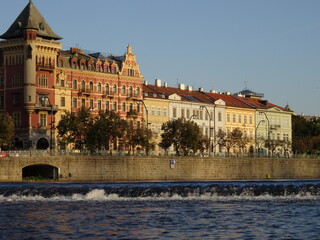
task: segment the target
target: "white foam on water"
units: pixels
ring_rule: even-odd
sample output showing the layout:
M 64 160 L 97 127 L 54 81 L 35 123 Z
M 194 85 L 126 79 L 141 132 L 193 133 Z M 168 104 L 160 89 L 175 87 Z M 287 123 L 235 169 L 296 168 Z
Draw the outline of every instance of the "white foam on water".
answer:
M 95 189 L 85 194 L 74 194 L 70 196 L 58 195 L 46 198 L 40 195 L 19 195 L 15 194 L 8 196 L 0 195 L 0 202 L 10 202 L 33 201 L 100 201 L 187 201 L 191 200 L 208 201 L 289 201 L 320 200 L 320 196 L 315 196 L 308 192 L 301 192 L 294 195 L 274 196 L 267 194 L 260 195 L 255 197 L 252 192 L 244 192 L 239 195 L 234 195 L 222 196 L 217 193 L 212 193 L 208 192 L 203 194 L 195 193 L 190 193 L 186 196 L 182 196 L 178 194 L 172 194 L 165 192 L 161 193 L 153 194 L 153 196 L 142 197 L 121 197 L 117 194 L 106 194 L 105 190 L 101 189 Z

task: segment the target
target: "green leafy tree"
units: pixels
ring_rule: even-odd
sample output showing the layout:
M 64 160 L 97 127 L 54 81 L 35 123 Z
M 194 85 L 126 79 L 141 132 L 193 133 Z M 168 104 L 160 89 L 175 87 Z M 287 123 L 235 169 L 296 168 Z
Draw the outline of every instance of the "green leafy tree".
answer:
M 9 145 L 10 141 L 14 135 L 14 125 L 12 117 L 7 113 L 0 115 L 0 147 L 2 148 L 6 147 L 6 149 Z
M 172 145 L 174 146 L 177 155 L 187 155 L 191 153 L 196 153 L 198 149 L 200 140 L 202 137 L 200 130 L 198 126 L 195 122 L 191 121 L 186 121 L 183 117 L 178 119 L 172 120 L 165 122 L 162 126 L 163 133 L 161 134 L 162 140 L 159 145 L 161 147 L 164 149 L 168 149 Z
M 59 138 L 61 143 L 67 144 L 74 143 L 76 149 L 82 149 L 86 146 L 87 142 L 87 138 L 88 132 L 93 123 L 92 117 L 89 111 L 85 108 L 81 108 L 81 110 L 77 112 L 70 112 L 66 111 L 62 118 L 57 127 L 58 133 Z

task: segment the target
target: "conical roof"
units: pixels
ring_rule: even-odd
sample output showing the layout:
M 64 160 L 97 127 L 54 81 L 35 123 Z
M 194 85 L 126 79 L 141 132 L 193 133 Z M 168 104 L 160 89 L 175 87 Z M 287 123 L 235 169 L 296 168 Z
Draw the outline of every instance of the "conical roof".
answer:
M 7 31 L 7 32 L 0 36 L 0 38 L 7 39 L 19 38 L 23 36 L 23 31 L 27 29 L 33 29 L 37 31 L 37 35 L 46 39 L 50 39 L 57 40 L 62 39 L 62 37 L 58 36 L 51 28 L 38 10 L 33 3 L 32 0 L 30 0 L 26 7 L 23 10 Z

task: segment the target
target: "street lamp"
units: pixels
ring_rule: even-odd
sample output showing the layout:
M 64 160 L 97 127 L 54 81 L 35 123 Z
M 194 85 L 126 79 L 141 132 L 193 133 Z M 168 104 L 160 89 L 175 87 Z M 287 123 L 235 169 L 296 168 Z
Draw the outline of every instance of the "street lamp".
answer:
M 43 98 L 42 96 L 42 100 L 44 103 L 45 107 L 47 106 L 46 101 L 47 100 L 49 104 L 50 110 L 51 110 L 50 113 L 51 117 L 50 130 L 50 149 L 51 151 L 54 150 L 53 137 L 54 133 L 53 132 L 54 128 L 53 113 L 53 109 L 54 105 L 52 105 L 48 96 L 44 96 Z
M 145 109 L 146 113 L 146 123 L 147 133 L 146 135 L 147 139 L 146 154 L 148 157 L 149 151 L 149 133 L 148 128 L 149 124 L 148 119 L 148 109 L 145 104 L 143 100 L 138 100 L 136 101 L 141 102 Z
M 268 144 L 270 144 L 270 124 L 269 119 L 265 112 L 259 112 L 260 116 L 261 114 L 265 114 L 264 115 L 266 118 L 268 124 L 267 129 Z M 267 145 L 268 147 L 267 146 L 268 152 L 268 157 L 269 155 L 269 145 Z
M 258 123 L 256 128 L 255 129 L 255 143 L 257 146 L 257 132 L 259 125 L 263 122 L 265 122 L 265 120 L 261 119 L 263 120 L 258 121 L 260 122 Z M 257 153 L 258 151 L 258 157 L 259 155 L 259 149 L 256 149 Z
M 202 110 L 205 109 L 207 114 L 208 114 L 209 124 L 209 148 L 208 153 L 210 157 L 211 155 L 211 146 L 212 148 L 211 143 L 211 117 L 209 112 L 206 106 L 200 106 L 201 111 Z
M 192 119 L 193 118 L 197 119 L 198 117 L 198 115 L 192 115 L 189 119 L 190 122 Z

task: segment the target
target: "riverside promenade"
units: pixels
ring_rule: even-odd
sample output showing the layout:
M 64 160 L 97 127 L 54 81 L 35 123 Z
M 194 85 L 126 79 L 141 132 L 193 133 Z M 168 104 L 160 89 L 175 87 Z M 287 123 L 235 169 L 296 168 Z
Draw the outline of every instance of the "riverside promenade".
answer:
M 117 182 L 140 181 L 202 181 L 225 180 L 245 180 L 286 179 L 320 179 L 320 159 L 288 158 L 246 158 L 192 157 L 142 157 L 120 156 L 25 156 L 23 157 L 5 157 L 0 159 L 0 182 L 22 182 L 26 177 L 35 176 L 42 176 L 53 181 L 66 182 Z

